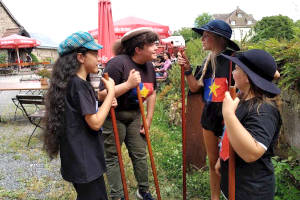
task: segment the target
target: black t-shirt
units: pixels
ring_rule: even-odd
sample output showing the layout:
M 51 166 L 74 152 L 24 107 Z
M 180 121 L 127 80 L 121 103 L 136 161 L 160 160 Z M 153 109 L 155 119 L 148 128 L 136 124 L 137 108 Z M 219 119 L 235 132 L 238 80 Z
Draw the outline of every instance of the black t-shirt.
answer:
M 246 101 L 242 101 L 239 105 L 236 111 L 236 115 L 241 123 L 257 142 L 261 143 L 267 149 L 260 159 L 250 163 L 246 162 L 236 154 L 236 200 L 242 200 L 246 199 L 249 200 L 272 200 L 274 197 L 274 187 L 275 183 L 273 166 L 270 158 L 274 155 L 274 147 L 277 140 L 281 125 L 281 118 L 278 109 L 270 103 L 266 103 L 259 104 L 254 102 L 254 100 L 250 100 Z M 224 162 L 221 158 L 221 188 L 223 193 L 228 197 L 228 160 Z
M 151 62 L 147 62 L 142 65 L 136 63 L 127 55 L 118 55 L 110 60 L 105 67 L 104 72 L 108 72 L 109 76 L 114 80 L 116 85 L 126 82 L 128 78 L 130 71 L 133 69 L 140 72 L 141 77 L 141 81 L 140 85 L 141 95 L 144 100 L 153 93 L 154 90 L 156 90 L 156 78 L 154 68 Z M 133 88 L 121 96 L 117 98 L 118 104 L 115 111 L 128 110 L 138 110 L 139 107 L 136 88 Z M 101 81 L 99 88 L 101 90 L 106 89 L 104 85 Z
M 204 86 L 196 93 L 201 93 L 205 104 L 202 112 L 201 121 L 202 127 L 206 129 L 214 132 L 215 136 L 219 137 L 222 134 L 223 128 L 222 103 L 224 98 L 225 93 L 228 89 L 228 85 L 230 73 L 230 61 L 224 57 L 219 54 L 216 58 L 215 78 L 213 80 L 213 72 L 211 62 L 208 63 L 207 69 L 203 79 Z M 204 66 L 205 60 L 200 68 L 200 66 L 197 67 L 194 75 L 197 81 L 201 77 Z M 222 52 L 226 55 L 232 55 L 233 51 L 227 49 Z M 235 84 L 234 83 L 233 79 L 231 74 L 231 85 Z M 232 72 L 235 68 L 234 63 L 232 63 Z M 194 93 L 189 92 L 190 96 Z
M 60 138 L 61 173 L 63 178 L 68 181 L 76 183 L 87 183 L 100 177 L 106 170 L 104 155 L 103 139 L 101 135 L 101 131 L 93 131 L 88 125 L 85 120 L 85 115 L 90 114 L 95 114 L 98 109 L 98 101 L 93 88 L 90 83 L 75 76 L 68 82 L 65 100 L 65 128 L 64 133 Z

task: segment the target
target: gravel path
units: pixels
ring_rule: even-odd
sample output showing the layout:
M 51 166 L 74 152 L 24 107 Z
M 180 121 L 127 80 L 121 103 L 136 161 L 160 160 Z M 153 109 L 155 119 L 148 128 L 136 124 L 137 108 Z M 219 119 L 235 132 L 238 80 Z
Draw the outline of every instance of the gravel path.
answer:
M 41 134 L 41 130 L 37 129 L 28 148 L 26 145 L 29 137 L 34 128 L 34 126 L 22 115 L 21 111 L 17 110 L 16 119 L 14 114 L 15 110 L 15 106 L 10 99 L 20 92 L 18 91 L 2 91 L 0 94 L 0 114 L 1 118 L 0 127 L 0 200 L 4 200 L 25 199 L 23 200 L 38 199 L 75 199 L 75 194 L 71 184 L 62 180 L 59 169 L 60 169 L 60 161 L 57 159 L 50 161 L 45 153 L 42 149 L 42 142 L 40 138 Z M 7 77 L 0 76 L 0 83 L 9 79 L 19 80 L 22 76 L 15 76 Z

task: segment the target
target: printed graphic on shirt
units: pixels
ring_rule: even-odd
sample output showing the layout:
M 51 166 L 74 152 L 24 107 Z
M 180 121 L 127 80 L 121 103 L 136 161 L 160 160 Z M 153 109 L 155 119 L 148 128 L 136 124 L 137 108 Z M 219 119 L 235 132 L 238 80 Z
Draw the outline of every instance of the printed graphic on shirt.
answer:
M 227 78 L 217 78 L 213 79 L 211 78 L 207 78 L 209 79 L 204 79 L 204 100 L 207 102 L 222 102 L 224 98 L 225 94 L 225 93 L 228 89 L 228 85 Z
M 152 94 L 154 90 L 153 83 L 141 83 L 139 84 L 141 96 L 143 101 L 144 101 Z M 137 91 L 136 88 L 133 88 L 130 93 L 129 96 L 129 98 L 130 100 L 138 103 Z
M 219 155 L 222 160 L 225 161 L 229 158 L 229 139 L 228 139 L 226 127 L 224 125 L 224 129 L 222 139 L 219 145 L 220 146 L 220 150 Z

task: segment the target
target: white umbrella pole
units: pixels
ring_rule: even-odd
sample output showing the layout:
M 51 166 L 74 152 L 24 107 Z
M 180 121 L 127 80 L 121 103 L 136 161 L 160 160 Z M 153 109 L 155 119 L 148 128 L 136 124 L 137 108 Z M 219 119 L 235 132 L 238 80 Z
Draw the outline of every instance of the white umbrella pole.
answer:
M 19 49 L 17 47 L 16 49 L 18 61 L 18 72 L 20 72 L 20 62 Z

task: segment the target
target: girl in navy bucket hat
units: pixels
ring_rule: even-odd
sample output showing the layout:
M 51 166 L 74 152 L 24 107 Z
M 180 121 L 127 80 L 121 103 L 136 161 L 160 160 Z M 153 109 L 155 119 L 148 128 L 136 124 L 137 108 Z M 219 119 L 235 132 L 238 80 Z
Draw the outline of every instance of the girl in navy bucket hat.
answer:
M 99 109 L 98 104 L 97 96 L 92 86 L 89 81 L 89 73 L 98 73 L 98 50 L 103 47 L 96 43 L 91 35 L 86 32 L 76 32 L 67 38 L 60 44 L 58 49 L 59 57 L 53 67 L 50 87 L 47 94 L 46 101 L 46 127 L 44 133 L 44 147 L 51 159 L 55 158 L 60 152 L 61 164 L 61 172 L 63 179 L 72 183 L 77 193 L 77 200 L 107 200 L 106 189 L 103 174 L 106 170 L 102 133 L 100 129 L 104 121 L 107 116 L 111 106 L 116 106 L 114 84 L 112 79 L 106 80 L 102 78 L 102 82 L 105 84 L 108 94 Z
M 189 94 L 195 93 L 199 93 L 202 95 L 204 102 L 204 106 L 201 118 L 201 124 L 203 128 L 203 135 L 207 154 L 209 161 L 210 178 L 211 200 L 220 200 L 220 178 L 216 173 L 214 168 L 218 158 L 218 141 L 223 132 L 222 102 L 229 85 L 234 84 L 230 80 L 230 61 L 223 57 L 221 54 L 230 55 L 239 50 L 239 46 L 230 40 L 232 33 L 230 26 L 225 22 L 221 20 L 213 20 L 199 28 L 193 28 L 192 30 L 201 35 L 203 48 L 204 50 L 209 51 L 209 54 L 200 67 L 197 67 L 193 77 L 192 70 L 193 70 L 185 56 L 178 55 L 178 62 L 180 65 L 184 65 L 186 78 L 189 86 L 190 91 Z
M 271 159 L 274 154 L 274 147 L 277 141 L 281 125 L 281 116 L 276 104 L 275 97 L 280 94 L 280 90 L 272 81 L 277 71 L 277 67 L 274 58 L 268 53 L 262 50 L 254 49 L 232 56 L 222 55 L 236 64 L 236 68 L 233 72 L 233 77 L 235 81 L 235 85 L 239 90 L 239 96 L 233 100 L 227 91 L 223 103 L 223 114 L 225 125 L 225 129 L 221 144 L 220 157 L 216 165 L 216 172 L 221 174 L 221 188 L 224 195 L 228 198 L 228 163 L 229 154 L 228 150 L 229 142 L 236 153 L 235 180 L 235 200 L 274 200 L 275 182 L 274 171 Z

